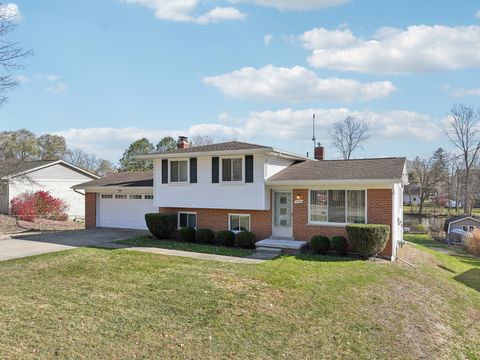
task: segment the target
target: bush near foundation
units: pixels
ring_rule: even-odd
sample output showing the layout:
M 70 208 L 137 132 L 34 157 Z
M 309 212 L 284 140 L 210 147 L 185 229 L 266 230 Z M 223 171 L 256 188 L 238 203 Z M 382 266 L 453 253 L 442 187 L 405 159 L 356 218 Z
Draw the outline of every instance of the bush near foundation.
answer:
M 342 236 L 333 236 L 331 240 L 331 248 L 337 255 L 341 256 L 345 256 L 347 253 L 348 246 L 348 242 L 346 238 Z
M 310 241 L 310 246 L 316 253 L 324 255 L 327 254 L 327 253 L 330 248 L 330 240 L 329 238 L 325 236 L 317 235 L 318 236 L 313 236 Z
M 214 232 L 210 229 L 202 228 L 204 229 L 198 229 L 196 233 L 196 242 L 203 244 L 213 244 L 214 242 L 215 236 Z
M 255 234 L 251 232 L 247 231 L 241 231 L 236 234 L 235 238 L 235 242 L 238 247 L 247 249 L 251 249 L 255 248 L 255 243 L 256 241 Z
M 231 231 L 227 230 L 222 230 L 218 232 L 217 233 L 216 238 L 216 242 L 218 245 L 227 246 L 232 247 L 230 246 L 235 246 L 235 233 Z
M 145 219 L 148 230 L 158 239 L 169 239 L 174 233 L 176 229 L 177 225 L 177 215 L 175 214 L 149 213 L 145 214 Z
M 180 228 L 179 233 L 180 237 L 183 241 L 188 242 L 195 242 L 196 236 L 196 232 L 195 228 L 191 227 L 185 227 L 181 229 Z
M 38 191 L 36 192 L 25 192 L 13 198 L 10 203 L 10 209 L 12 214 L 17 216 L 18 219 L 21 220 L 33 222 L 37 219 L 44 219 L 60 221 L 65 221 L 69 218 L 66 212 L 68 209 L 68 205 L 61 199 L 53 197 L 48 191 Z
M 372 224 L 353 224 L 345 226 L 348 235 L 348 239 L 352 247 L 352 251 L 357 252 L 364 260 L 372 256 L 376 256 L 382 252 L 385 248 L 389 238 L 390 228 L 388 225 Z

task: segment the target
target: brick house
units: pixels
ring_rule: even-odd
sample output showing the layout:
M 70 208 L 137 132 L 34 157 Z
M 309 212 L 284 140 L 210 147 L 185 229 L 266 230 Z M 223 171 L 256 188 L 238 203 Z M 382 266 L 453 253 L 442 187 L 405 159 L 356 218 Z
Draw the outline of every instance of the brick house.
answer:
M 178 227 L 191 226 L 199 228 L 209 228 L 215 231 L 226 229 L 234 231 L 250 230 L 256 234 L 257 239 L 273 238 L 303 240 L 307 241 L 314 235 L 345 235 L 345 226 L 349 223 L 364 223 L 387 224 L 391 229 L 390 239 L 383 255 L 392 258 L 396 257 L 396 244 L 403 236 L 403 188 L 407 181 L 406 158 L 384 158 L 349 160 L 324 160 L 324 149 L 319 145 L 315 150 L 315 159 L 266 146 L 234 141 L 190 148 L 187 138 L 181 137 L 176 150 L 146 155 L 139 158 L 153 160 L 153 201 L 149 206 L 160 212 L 177 214 Z M 102 201 L 113 201 L 107 191 L 113 191 L 117 197 L 119 191 L 127 194 L 140 193 L 133 187 L 107 189 L 96 181 L 81 185 L 87 192 L 87 211 L 96 216 L 87 216 L 87 227 L 97 226 L 99 213 L 96 209 Z M 125 216 L 117 225 L 121 227 L 128 227 L 128 220 Z

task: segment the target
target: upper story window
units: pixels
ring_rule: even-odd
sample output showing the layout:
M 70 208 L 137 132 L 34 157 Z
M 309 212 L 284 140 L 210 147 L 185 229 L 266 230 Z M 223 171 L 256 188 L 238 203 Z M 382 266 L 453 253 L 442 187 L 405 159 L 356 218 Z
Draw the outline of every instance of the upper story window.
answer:
M 223 158 L 222 161 L 222 182 L 239 182 L 243 181 L 243 158 Z
M 312 190 L 310 193 L 310 209 L 309 221 L 313 223 L 320 223 L 324 222 L 335 223 L 366 223 L 366 192 L 363 190 Z
M 174 160 L 170 161 L 170 182 L 175 183 L 187 182 L 188 180 L 188 161 L 186 160 Z

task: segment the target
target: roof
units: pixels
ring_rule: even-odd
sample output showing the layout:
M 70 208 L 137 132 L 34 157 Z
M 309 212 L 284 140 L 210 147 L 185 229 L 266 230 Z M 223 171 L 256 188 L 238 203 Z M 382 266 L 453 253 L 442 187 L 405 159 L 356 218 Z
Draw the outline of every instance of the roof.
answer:
M 102 178 L 94 180 L 74 186 L 73 188 L 80 189 L 93 188 L 98 187 L 102 187 L 109 188 L 107 187 L 116 188 L 120 187 L 123 188 L 146 187 L 153 187 L 153 174 L 152 170 L 147 172 L 124 172 L 112 174 Z
M 57 164 L 61 164 L 72 169 L 83 173 L 93 178 L 98 178 L 98 176 L 88 171 L 71 164 L 63 160 L 39 160 L 37 161 L 29 161 L 13 162 L 5 164 L 0 170 L 0 178 L 12 177 L 20 175 L 34 171 Z
M 210 152 L 233 151 L 246 150 L 252 150 L 263 149 L 272 150 L 271 147 L 243 142 L 235 141 L 226 142 L 208 145 L 194 146 L 187 148 L 154 153 L 151 155 L 160 154 L 176 154 L 187 153 Z
M 366 159 L 344 160 L 326 160 L 316 161 L 310 160 L 297 163 L 290 166 L 269 178 L 267 182 L 309 181 L 346 180 L 399 180 L 403 178 L 406 158 L 399 157 L 393 158 L 378 158 Z
M 468 214 L 464 214 L 462 215 L 454 216 L 446 220 L 445 221 L 444 226 L 444 230 L 447 234 L 448 233 L 450 224 L 458 222 L 462 220 L 469 219 L 480 222 L 480 218 Z

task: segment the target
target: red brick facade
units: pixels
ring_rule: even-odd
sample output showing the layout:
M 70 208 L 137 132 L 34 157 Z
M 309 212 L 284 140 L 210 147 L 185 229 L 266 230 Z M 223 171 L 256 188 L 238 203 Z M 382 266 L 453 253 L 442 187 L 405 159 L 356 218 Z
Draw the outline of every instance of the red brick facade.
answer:
M 96 198 L 97 194 L 95 193 L 91 193 L 87 192 L 85 195 L 85 227 L 88 229 L 95 228 L 96 226 L 96 220 L 97 216 L 96 211 Z

